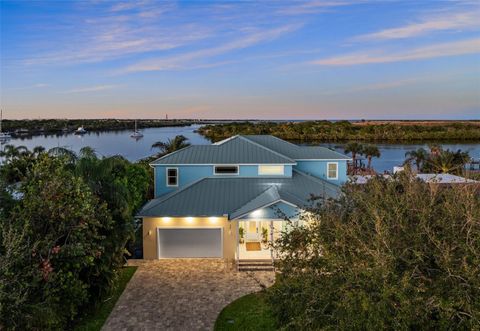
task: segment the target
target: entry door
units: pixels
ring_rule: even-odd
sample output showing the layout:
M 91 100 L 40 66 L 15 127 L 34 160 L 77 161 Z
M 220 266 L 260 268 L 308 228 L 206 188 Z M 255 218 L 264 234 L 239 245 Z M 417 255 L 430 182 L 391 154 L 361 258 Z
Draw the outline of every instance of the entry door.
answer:
M 246 237 L 247 241 L 259 241 L 258 224 L 260 223 L 256 221 L 247 221 L 247 230 Z
M 223 258 L 222 235 L 222 228 L 198 228 L 194 229 L 190 228 L 158 228 L 158 254 L 159 258 Z

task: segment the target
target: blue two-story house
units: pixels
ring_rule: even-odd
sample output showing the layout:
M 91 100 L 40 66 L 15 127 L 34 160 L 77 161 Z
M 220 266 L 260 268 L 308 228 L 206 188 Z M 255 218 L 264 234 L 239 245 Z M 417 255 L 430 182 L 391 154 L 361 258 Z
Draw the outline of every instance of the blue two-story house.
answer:
M 340 185 L 347 181 L 347 162 L 349 157 L 323 147 L 299 146 L 272 136 L 261 135 L 249 136 L 239 135 L 210 145 L 193 145 L 161 157 L 152 163 L 155 175 L 155 198 L 147 203 L 137 215 L 143 219 L 143 250 L 145 259 L 178 258 L 221 258 L 231 261 L 247 259 L 265 259 L 273 257 L 266 243 L 278 237 L 282 230 L 288 229 L 289 221 L 298 221 L 300 216 L 307 208 L 326 199 L 339 197 Z

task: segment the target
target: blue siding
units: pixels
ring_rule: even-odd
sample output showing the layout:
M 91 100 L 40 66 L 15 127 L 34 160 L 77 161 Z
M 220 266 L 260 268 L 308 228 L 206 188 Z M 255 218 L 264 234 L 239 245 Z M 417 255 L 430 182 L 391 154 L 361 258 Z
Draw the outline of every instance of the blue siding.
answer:
M 177 166 L 173 165 L 169 166 L 163 165 L 154 166 L 155 170 L 155 197 L 158 197 L 199 180 L 203 178 L 212 176 L 219 177 L 284 177 L 282 176 L 258 176 L 258 165 L 241 165 L 239 171 L 239 175 L 213 175 L 213 165 L 187 165 Z M 179 183 L 178 187 L 166 187 L 166 168 L 178 168 Z M 292 165 L 285 165 L 285 177 L 292 177 Z
M 268 219 L 283 219 L 286 217 L 292 220 L 297 219 L 301 211 L 300 209 L 284 203 L 280 202 L 274 205 L 264 208 L 263 207 L 258 215 L 256 213 L 252 215 L 251 213 L 241 218 L 242 220 L 246 220 L 253 219 L 251 220 Z
M 335 184 L 340 185 L 347 181 L 347 164 L 346 160 L 314 160 L 312 161 L 297 161 L 297 166 L 294 167 L 301 171 L 302 171 L 316 177 L 326 180 Z M 338 162 L 338 180 L 327 179 L 327 162 Z

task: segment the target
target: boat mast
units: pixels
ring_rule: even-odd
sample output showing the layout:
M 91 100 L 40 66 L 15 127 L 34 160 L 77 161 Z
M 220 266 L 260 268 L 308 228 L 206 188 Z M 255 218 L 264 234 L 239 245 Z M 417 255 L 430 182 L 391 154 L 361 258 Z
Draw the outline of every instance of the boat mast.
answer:
M 3 111 L 4 110 L 0 109 L 0 134 L 2 131 L 2 123 L 3 115 Z
M 137 120 L 135 120 L 135 134 L 137 131 Z

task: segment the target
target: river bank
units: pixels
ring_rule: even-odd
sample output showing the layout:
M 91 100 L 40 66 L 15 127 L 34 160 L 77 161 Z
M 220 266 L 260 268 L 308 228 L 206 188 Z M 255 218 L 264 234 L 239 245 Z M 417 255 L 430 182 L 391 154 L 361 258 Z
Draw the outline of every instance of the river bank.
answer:
M 48 119 L 8 120 L 4 119 L 2 125 L 2 130 L 11 133 L 13 137 L 35 136 L 42 135 L 60 135 L 74 132 L 77 128 L 82 127 L 88 132 L 105 132 L 112 131 L 133 130 L 135 125 L 135 119 Z M 180 120 L 174 119 L 170 120 L 164 119 L 140 119 L 136 121 L 138 129 L 165 127 L 182 127 L 197 124 L 209 124 L 224 123 L 224 121 L 208 120 L 194 120 L 184 119 Z
M 350 121 L 306 121 L 304 122 L 236 122 L 213 125 L 206 125 L 200 128 L 198 132 L 213 142 L 221 140 L 239 134 L 267 134 L 276 136 L 284 140 L 306 142 L 310 141 L 321 142 L 361 141 L 366 142 L 413 142 L 436 141 L 469 141 L 480 142 L 480 121 Z

